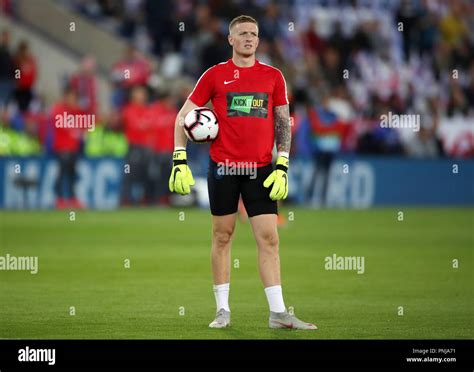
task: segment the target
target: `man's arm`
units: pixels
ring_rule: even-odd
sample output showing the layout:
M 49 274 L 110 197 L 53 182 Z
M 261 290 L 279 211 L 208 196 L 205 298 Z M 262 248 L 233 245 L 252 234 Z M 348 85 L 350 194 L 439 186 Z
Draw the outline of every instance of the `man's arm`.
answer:
M 187 138 L 183 128 L 185 116 L 193 109 L 197 107 L 192 101 L 187 100 L 177 115 L 175 123 L 175 135 L 174 139 L 175 145 L 175 149 L 173 153 L 173 166 L 169 182 L 169 190 L 172 192 L 176 192 L 183 195 L 189 194 L 191 190 L 190 187 L 194 185 L 195 183 L 192 173 L 187 163 L 186 146 L 187 142 Z
M 178 114 L 175 121 L 175 125 L 174 138 L 175 149 L 178 147 L 186 148 L 187 140 L 186 135 L 184 131 L 184 120 L 186 115 L 192 110 L 198 106 L 188 99 L 184 104 Z
M 275 134 L 277 150 L 279 154 L 287 157 L 288 159 L 291 146 L 291 130 L 289 110 L 289 104 L 277 106 L 274 109 Z
M 275 134 L 278 156 L 275 169 L 265 180 L 263 184 L 264 187 L 268 188 L 272 186 L 269 196 L 272 200 L 278 200 L 285 199 L 288 194 L 288 178 L 287 174 L 289 163 L 289 155 L 291 144 L 291 130 L 288 104 L 287 104 L 274 107 Z

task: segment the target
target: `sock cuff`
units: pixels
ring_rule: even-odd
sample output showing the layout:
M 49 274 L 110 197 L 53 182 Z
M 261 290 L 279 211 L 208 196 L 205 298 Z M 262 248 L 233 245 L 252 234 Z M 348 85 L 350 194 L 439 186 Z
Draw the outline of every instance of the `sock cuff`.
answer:
M 281 292 L 282 290 L 282 289 L 281 285 L 277 285 L 273 286 L 267 287 L 264 289 L 266 293 L 272 293 Z
M 229 290 L 230 286 L 230 283 L 223 283 L 225 284 L 213 285 L 213 290 L 218 291 L 225 290 Z

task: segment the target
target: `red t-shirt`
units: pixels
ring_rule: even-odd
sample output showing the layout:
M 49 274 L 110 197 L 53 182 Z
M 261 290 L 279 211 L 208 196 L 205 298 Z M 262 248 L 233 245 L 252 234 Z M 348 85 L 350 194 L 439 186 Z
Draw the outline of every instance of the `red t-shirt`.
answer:
M 129 144 L 148 147 L 152 148 L 152 139 L 149 135 L 152 123 L 152 117 L 148 105 L 143 105 L 132 102 L 126 105 L 123 109 L 122 114 L 124 125 L 124 132 Z
M 58 102 L 53 107 L 51 112 L 54 135 L 53 148 L 55 152 L 79 152 L 82 137 L 86 129 L 80 128 L 69 128 L 64 125 L 57 125 L 59 120 L 62 120 L 65 114 L 68 115 L 81 115 L 85 113 L 77 106 L 71 106 L 64 102 Z
M 17 61 L 16 66 L 21 72 L 19 79 L 17 81 L 17 87 L 20 89 L 31 89 L 34 84 L 36 80 L 36 76 L 37 72 L 35 59 L 30 56 L 21 61 Z
M 151 67 L 148 61 L 144 58 L 136 58 L 129 60 L 122 60 L 116 63 L 113 67 L 112 73 L 114 78 L 124 87 L 126 88 L 138 85 L 146 85 L 151 74 Z
M 89 114 L 96 114 L 97 110 L 97 90 L 96 79 L 94 75 L 87 75 L 78 73 L 72 76 L 70 80 L 70 84 L 78 94 L 81 108 Z
M 176 107 L 159 101 L 152 104 L 149 109 L 153 120 L 152 130 L 153 144 L 153 150 L 158 153 L 172 153 L 174 149 L 174 133 L 175 121 L 178 111 Z
M 274 122 L 273 107 L 288 104 L 285 80 L 280 70 L 256 60 L 254 65 L 250 67 L 237 67 L 230 58 L 229 60 L 208 69 L 200 78 L 188 99 L 199 106 L 203 106 L 211 99 L 219 124 L 219 133 L 216 139 L 211 144 L 210 153 L 211 159 L 215 162 L 242 162 L 251 163 L 256 162 L 258 167 L 268 165 L 272 160 L 272 151 L 274 144 Z

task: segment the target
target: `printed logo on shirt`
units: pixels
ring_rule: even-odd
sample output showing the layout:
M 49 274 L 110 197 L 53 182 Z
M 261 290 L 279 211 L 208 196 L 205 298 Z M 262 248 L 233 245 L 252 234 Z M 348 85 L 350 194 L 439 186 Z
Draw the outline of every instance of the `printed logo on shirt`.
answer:
M 263 118 L 267 118 L 268 112 L 268 93 L 246 92 L 227 92 L 227 117 L 239 117 L 246 116 Z

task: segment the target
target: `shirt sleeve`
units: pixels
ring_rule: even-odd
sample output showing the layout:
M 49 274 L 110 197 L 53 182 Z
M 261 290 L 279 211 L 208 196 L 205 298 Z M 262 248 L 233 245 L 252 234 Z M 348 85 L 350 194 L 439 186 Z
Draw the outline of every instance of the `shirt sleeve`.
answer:
M 213 97 L 214 93 L 214 76 L 212 67 L 203 73 L 197 82 L 193 90 L 188 97 L 188 99 L 198 106 L 203 106 Z
M 286 82 L 281 72 L 282 71 L 278 71 L 276 75 L 276 80 L 275 87 L 273 93 L 273 105 L 274 107 L 284 105 L 289 103 L 287 96 L 287 93 Z

